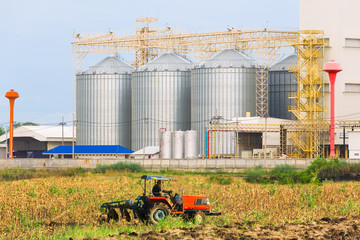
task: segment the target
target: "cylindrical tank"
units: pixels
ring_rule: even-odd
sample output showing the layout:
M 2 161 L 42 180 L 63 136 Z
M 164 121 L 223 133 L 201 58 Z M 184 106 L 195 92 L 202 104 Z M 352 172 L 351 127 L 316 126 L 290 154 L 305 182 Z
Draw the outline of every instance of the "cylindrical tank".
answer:
M 134 69 L 130 65 L 115 57 L 108 57 L 85 71 L 81 72 L 76 75 L 76 111 L 77 127 L 76 131 L 78 145 L 120 145 L 131 149 L 131 73 Z
M 191 125 L 192 129 L 199 131 L 200 141 L 200 153 L 205 154 L 206 132 L 206 126 L 215 119 L 225 121 L 229 120 L 235 117 L 245 117 L 248 111 L 254 117 L 256 109 L 256 62 L 242 53 L 232 49 L 228 49 L 221 52 L 210 59 L 205 61 L 196 68 L 192 70 L 191 93 Z M 216 140 L 216 154 L 234 154 L 235 148 L 234 133 L 218 133 Z
M 196 157 L 198 157 L 199 153 L 199 135 L 198 131 L 190 130 L 189 130 L 185 132 L 185 158 Z
M 158 138 L 160 129 L 166 129 L 167 131 L 182 130 L 186 130 L 190 129 L 190 89 L 191 75 L 190 71 L 192 66 L 190 62 L 185 59 L 180 57 L 173 53 L 166 53 L 143 66 L 133 73 L 132 78 L 132 150 L 138 150 L 144 146 L 153 146 L 159 144 Z
M 272 66 L 269 70 L 269 116 L 272 117 L 286 119 L 295 120 L 296 118 L 294 114 L 288 111 L 289 106 L 295 106 L 295 102 L 288 97 L 289 93 L 293 92 L 297 92 L 297 79 L 293 72 L 292 73 L 290 67 L 295 67 L 297 64 L 297 55 L 291 55 L 278 63 Z
M 174 131 L 173 134 L 173 158 L 176 159 L 180 159 L 184 158 L 184 146 L 185 142 L 184 140 L 185 132 L 183 131 Z
M 172 132 L 170 131 L 164 131 L 163 133 L 162 131 L 161 143 L 161 147 L 160 158 L 163 159 L 171 159 L 172 157 L 173 142 L 172 141 Z

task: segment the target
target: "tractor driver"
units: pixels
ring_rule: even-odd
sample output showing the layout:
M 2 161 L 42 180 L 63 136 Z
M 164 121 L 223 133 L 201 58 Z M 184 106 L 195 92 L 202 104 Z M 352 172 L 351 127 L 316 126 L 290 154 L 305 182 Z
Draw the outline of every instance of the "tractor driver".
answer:
M 161 192 L 167 193 L 169 194 L 173 191 L 169 190 L 171 191 L 162 190 L 162 184 L 160 180 L 159 179 L 152 189 L 152 192 L 155 197 L 160 197 L 162 196 Z

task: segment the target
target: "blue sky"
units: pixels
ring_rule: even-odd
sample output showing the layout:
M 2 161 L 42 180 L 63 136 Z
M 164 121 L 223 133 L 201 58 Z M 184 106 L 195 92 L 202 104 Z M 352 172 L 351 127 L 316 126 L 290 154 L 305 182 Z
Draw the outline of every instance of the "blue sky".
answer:
M 299 0 L 252 0 L 192 1 L 188 0 L 178 1 L 166 1 L 162 0 L 144 1 L 134 0 L 130 1 L 110 0 L 95 1 L 91 0 L 12 0 L 2 2 L 0 10 L 0 28 L 1 32 L 0 43 L 0 87 L 0 125 L 8 125 L 9 119 L 9 107 L 8 100 L 4 97 L 6 92 L 13 89 L 19 93 L 20 97 L 15 104 L 15 121 L 20 122 L 32 121 L 41 124 L 58 124 L 63 116 L 67 122 L 72 120 L 73 92 L 72 49 L 73 33 L 100 32 L 105 32 L 109 30 L 134 34 L 136 18 L 147 17 L 159 18 L 159 27 L 174 26 L 178 32 L 202 32 L 218 30 L 224 30 L 228 27 L 252 29 L 260 29 L 265 27 L 282 30 L 297 30 L 299 23 Z M 102 59 L 104 55 L 92 55 L 87 58 L 85 67 L 95 64 Z

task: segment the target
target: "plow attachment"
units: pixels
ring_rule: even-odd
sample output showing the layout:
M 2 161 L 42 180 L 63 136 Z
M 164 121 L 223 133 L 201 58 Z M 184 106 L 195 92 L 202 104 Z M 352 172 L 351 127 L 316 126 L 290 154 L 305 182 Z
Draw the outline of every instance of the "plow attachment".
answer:
M 139 218 L 142 222 L 144 218 L 141 209 L 141 203 L 140 198 L 136 198 L 136 199 L 117 201 L 105 203 L 101 204 L 101 208 L 105 208 L 105 212 L 101 216 L 101 220 L 109 222 L 112 219 L 116 221 L 120 220 L 119 219 L 119 213 L 121 214 L 121 218 L 126 219 L 129 223 L 131 220 L 131 216 L 129 212 L 131 210 L 133 213 L 135 219 Z M 117 212 L 116 209 L 120 209 Z

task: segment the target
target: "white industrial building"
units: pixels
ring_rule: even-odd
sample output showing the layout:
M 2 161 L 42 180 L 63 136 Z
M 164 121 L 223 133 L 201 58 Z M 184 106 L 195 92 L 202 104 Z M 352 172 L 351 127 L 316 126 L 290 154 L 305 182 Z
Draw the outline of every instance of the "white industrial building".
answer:
M 48 150 L 56 147 L 60 145 L 64 142 L 64 145 L 72 145 L 74 139 L 76 142 L 76 137 L 75 132 L 71 126 L 45 126 L 22 126 L 15 129 L 13 134 L 14 138 L 14 146 L 15 156 L 18 158 L 31 158 L 44 157 L 42 153 Z M 9 136 L 5 134 L 0 137 L 0 142 L 6 141 Z
M 324 30 L 324 35 L 327 42 L 325 50 L 325 62 L 335 60 L 342 65 L 343 71 L 338 73 L 335 84 L 335 120 L 360 120 L 360 76 L 358 68 L 360 61 L 360 0 L 300 0 L 300 30 Z M 330 120 L 330 90 L 328 74 L 325 73 L 324 77 L 325 87 L 325 104 L 327 111 L 325 114 L 325 120 Z M 343 129 L 337 129 L 335 133 L 335 143 L 338 147 L 343 144 Z M 350 128 L 345 130 L 345 136 L 346 144 L 350 146 L 349 132 L 353 130 Z

